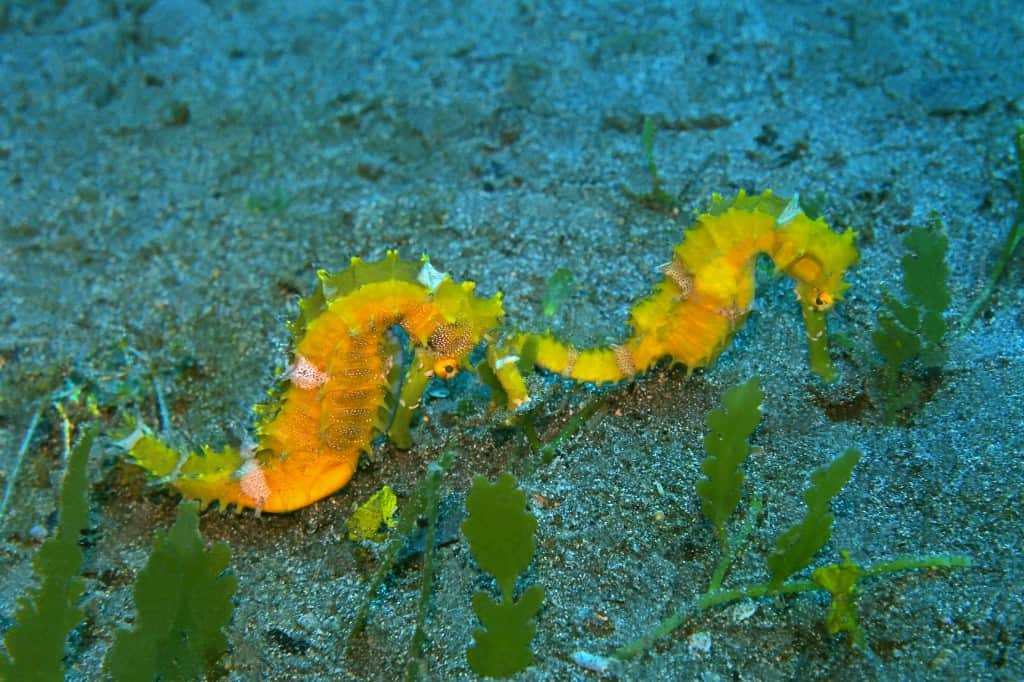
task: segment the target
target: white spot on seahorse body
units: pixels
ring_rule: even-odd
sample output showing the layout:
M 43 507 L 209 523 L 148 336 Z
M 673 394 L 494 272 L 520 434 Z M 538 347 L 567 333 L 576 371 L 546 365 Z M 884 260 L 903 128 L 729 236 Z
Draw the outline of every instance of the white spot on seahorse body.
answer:
M 417 281 L 433 293 L 448 276 L 448 275 L 434 268 L 429 260 L 424 262 L 417 276 Z
M 255 459 L 247 459 L 235 474 L 239 477 L 239 486 L 242 493 L 254 501 L 257 516 L 265 504 L 271 493 L 270 489 L 263 471 Z
M 730 323 L 732 329 L 735 329 L 736 323 L 745 315 L 750 311 L 747 309 L 742 309 L 734 304 L 717 308 L 715 311 L 718 315 L 727 319 Z
M 518 362 L 520 358 L 516 355 L 509 355 L 499 358 L 494 361 L 494 369 L 498 370 L 502 369 L 506 365 Z
M 776 222 L 776 226 L 783 226 L 794 219 L 803 212 L 799 200 L 799 194 L 795 192 L 792 198 L 780 214 Z
M 300 388 L 306 390 L 311 390 L 319 387 L 325 384 L 328 379 L 327 373 L 319 369 L 302 355 L 296 355 L 294 364 L 286 373 L 287 378 L 294 384 Z
M 250 460 L 254 458 L 257 450 L 257 444 L 255 440 L 253 440 L 249 434 L 244 434 L 239 447 L 239 454 L 243 460 Z

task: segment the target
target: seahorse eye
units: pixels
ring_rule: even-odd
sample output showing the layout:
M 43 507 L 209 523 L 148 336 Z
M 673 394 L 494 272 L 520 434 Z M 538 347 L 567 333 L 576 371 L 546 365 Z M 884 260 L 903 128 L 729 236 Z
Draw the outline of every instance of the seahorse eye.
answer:
M 832 307 L 834 303 L 834 299 L 830 293 L 826 291 L 819 291 L 815 294 L 814 305 L 817 310 L 826 310 Z
M 433 368 L 435 376 L 446 380 L 455 377 L 458 373 L 458 365 L 455 358 L 445 357 L 435 359 Z

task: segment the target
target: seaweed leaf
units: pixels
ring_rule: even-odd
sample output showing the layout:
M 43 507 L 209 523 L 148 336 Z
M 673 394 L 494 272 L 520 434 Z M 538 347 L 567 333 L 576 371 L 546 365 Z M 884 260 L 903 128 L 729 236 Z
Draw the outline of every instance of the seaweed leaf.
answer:
M 506 473 L 493 484 L 483 477 L 475 477 L 466 505 L 469 516 L 462 524 L 462 531 L 470 544 L 470 551 L 480 567 L 494 576 L 501 590 L 501 600 L 494 600 L 481 590 L 473 594 L 473 609 L 484 628 L 473 631 L 474 645 L 467 650 L 467 661 L 477 674 L 487 677 L 507 677 L 532 664 L 533 656 L 529 646 L 537 627 L 532 621 L 538 612 L 544 597 L 544 589 L 538 585 L 529 586 L 518 600 L 514 599 L 513 589 L 516 578 L 528 566 L 535 548 L 534 533 L 537 521 L 526 509 L 526 495 L 516 487 L 514 478 Z
M 134 629 L 119 631 L 105 662 L 106 672 L 117 681 L 186 680 L 203 679 L 226 650 L 227 642 L 221 630 L 230 621 L 234 608 L 232 600 L 237 581 L 233 575 L 224 575 L 230 560 L 230 549 L 226 543 L 217 543 L 207 550 L 198 529 L 198 501 L 180 503 L 177 517 L 169 532 L 156 531 L 153 552 L 137 577 L 133 591 L 137 612 Z
M 834 517 L 829 510 L 830 501 L 849 480 L 854 466 L 862 455 L 852 448 L 812 473 L 810 487 L 805 491 L 804 499 L 808 509 L 802 521 L 777 538 L 775 551 L 766 558 L 771 575 L 770 590 L 777 590 L 785 580 L 808 565 L 815 555 L 829 540 Z
M 84 582 L 78 575 L 84 556 L 78 544 L 80 533 L 88 526 L 88 492 L 87 461 L 95 434 L 93 429 L 86 433 L 71 451 L 62 484 L 58 522 L 56 533 L 41 546 L 33 561 L 36 576 L 41 580 L 40 585 L 19 599 L 14 623 L 3 638 L 8 655 L 0 657 L 0 680 L 32 681 L 64 680 L 63 663 L 65 642 L 69 633 L 81 620 L 84 612 L 76 604 L 84 589 Z
M 946 350 L 943 343 L 947 328 L 943 313 L 951 301 L 947 282 L 948 270 L 945 260 L 948 243 L 941 222 L 934 215 L 926 227 L 918 227 L 910 231 L 903 241 L 908 251 L 901 260 L 903 273 L 903 287 L 907 294 L 905 302 L 898 300 L 887 294 L 882 298 L 886 308 L 878 315 L 877 327 L 872 334 L 872 341 L 877 351 L 886 362 L 882 370 L 882 388 L 886 395 L 886 414 L 890 420 L 901 410 L 916 402 L 920 394 L 920 381 L 908 371 L 914 363 L 923 368 L 940 368 L 946 360 Z
M 480 475 L 474 479 L 466 504 L 469 516 L 461 525 L 462 532 L 470 543 L 470 550 L 479 567 L 494 576 L 505 599 L 512 599 L 515 579 L 529 564 L 535 550 L 534 534 L 537 524 L 535 517 L 526 510 L 526 495 L 516 487 L 515 479 L 509 474 L 505 474 L 493 484 Z
M 901 262 L 904 278 L 904 287 L 909 295 L 921 304 L 924 310 L 941 313 L 947 308 L 950 302 L 950 293 L 946 283 L 948 275 L 948 268 L 945 261 L 948 241 L 937 218 L 933 216 L 927 228 L 918 227 L 910 231 L 902 241 L 910 253 L 902 257 Z
M 559 268 L 551 275 L 547 282 L 542 302 L 543 316 L 550 317 L 555 315 L 572 293 L 573 287 L 573 272 L 567 269 Z
M 748 440 L 761 418 L 761 404 L 764 396 L 756 376 L 744 384 L 733 387 L 726 392 L 722 399 L 724 407 L 713 410 L 707 417 L 707 424 L 710 430 L 703 440 L 708 455 L 700 465 L 704 477 L 697 482 L 697 491 L 701 499 L 702 512 L 712 523 L 723 546 L 728 544 L 726 524 L 739 502 L 745 474 L 741 466 L 751 450 Z
M 849 551 L 841 551 L 841 562 L 817 568 L 812 575 L 814 582 L 830 593 L 831 599 L 826 624 L 829 633 L 834 635 L 840 632 L 848 632 L 853 647 L 863 651 L 866 645 L 864 635 L 857 618 L 855 598 L 857 593 L 857 583 L 864 573 L 860 566 L 850 560 Z
M 893 368 L 898 372 L 901 367 L 919 354 L 921 349 L 921 344 L 918 336 L 901 325 L 895 314 L 882 313 L 878 319 L 879 328 L 873 332 L 872 338 L 878 352 L 886 360 L 887 368 Z M 892 310 L 896 314 L 897 309 Z
M 650 209 L 675 214 L 678 210 L 677 199 L 663 188 L 654 153 L 654 139 L 657 126 L 653 118 L 645 115 L 642 131 L 642 147 L 651 180 L 651 191 L 643 193 L 634 192 L 623 186 L 622 191 L 631 199 Z
M 531 621 L 539 611 L 544 595 L 544 589 L 537 584 L 526 589 L 517 601 L 494 601 L 483 591 L 474 592 L 472 604 L 474 612 L 486 629 L 473 631 L 474 646 L 467 650 L 467 659 L 471 667 L 477 674 L 487 677 L 506 677 L 522 670 L 532 664 L 533 656 L 530 646 L 537 626 Z
M 389 486 L 385 485 L 358 507 L 348 520 L 346 525 L 348 539 L 354 541 L 363 540 L 382 541 L 386 535 L 382 532 L 382 527 L 391 528 L 395 526 L 397 522 L 394 518 L 397 508 L 397 498 L 394 492 Z

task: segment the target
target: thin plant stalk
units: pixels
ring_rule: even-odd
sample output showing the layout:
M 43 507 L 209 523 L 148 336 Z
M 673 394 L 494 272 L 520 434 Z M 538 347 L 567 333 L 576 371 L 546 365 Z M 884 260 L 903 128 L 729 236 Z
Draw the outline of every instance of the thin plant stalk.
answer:
M 1018 165 L 1017 198 L 1017 209 L 1015 214 L 1014 223 L 1005 241 L 1000 255 L 984 289 L 972 304 L 961 320 L 958 332 L 962 334 L 967 330 L 979 312 L 986 304 L 995 291 L 1007 265 L 1013 257 L 1016 250 L 1024 238 L 1024 125 L 1018 125 L 1015 141 L 1015 145 Z
M 4 520 L 8 504 L 13 491 L 14 484 L 17 478 L 26 453 L 36 430 L 40 419 L 48 403 L 47 399 L 42 399 L 34 412 L 22 441 L 15 455 L 12 467 L 8 473 L 3 496 L 0 500 L 0 524 Z

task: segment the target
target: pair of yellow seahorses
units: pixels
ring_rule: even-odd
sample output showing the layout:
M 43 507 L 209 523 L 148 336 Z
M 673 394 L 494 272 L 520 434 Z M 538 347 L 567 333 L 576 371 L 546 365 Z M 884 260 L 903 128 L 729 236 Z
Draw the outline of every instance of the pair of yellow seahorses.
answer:
M 294 338 L 291 364 L 268 402 L 255 407 L 259 417 L 254 445 L 181 454 L 142 429 L 125 441 L 132 461 L 190 498 L 268 512 L 287 512 L 312 504 L 345 486 L 377 435 L 386 434 L 400 447 L 409 447 L 408 424 L 432 377 L 448 379 L 469 366 L 469 353 L 481 343 L 487 343 L 487 364 L 514 409 L 530 401 L 518 359 L 527 348 L 537 367 L 579 382 L 620 382 L 645 371 L 665 356 L 692 369 L 711 364 L 745 320 L 755 292 L 754 263 L 762 253 L 795 282 L 808 338 L 811 369 L 828 381 L 833 375 L 827 349 L 825 315 L 849 287 L 842 276 L 857 257 L 853 232 L 834 233 L 822 219 L 810 219 L 798 205 L 771 194 L 748 195 L 742 191 L 730 201 L 715 195 L 708 211 L 700 215 L 673 252 L 651 294 L 635 303 L 629 314 L 630 335 L 618 345 L 580 350 L 550 335 L 503 331 L 500 325 L 503 313 L 500 293 L 491 298 L 476 297 L 473 282 L 458 283 L 433 268 L 428 260 L 404 261 L 392 250 L 378 263 L 353 258 L 349 267 L 335 274 L 320 271 L 315 292 L 299 302 L 300 313 L 291 326 Z M 408 364 L 396 362 L 402 351 L 390 330 L 401 326 L 412 356 Z

